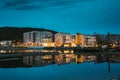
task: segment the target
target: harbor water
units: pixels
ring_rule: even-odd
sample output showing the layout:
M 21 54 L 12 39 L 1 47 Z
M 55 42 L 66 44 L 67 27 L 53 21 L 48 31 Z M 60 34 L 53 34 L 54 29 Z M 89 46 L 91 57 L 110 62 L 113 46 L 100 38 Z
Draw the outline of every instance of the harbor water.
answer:
M 0 61 L 0 80 L 120 80 L 120 56 L 119 54 L 115 55 L 114 54 L 109 56 L 109 57 L 103 54 L 98 54 L 100 55 L 94 54 L 95 55 L 89 54 L 84 54 L 78 53 L 80 54 L 75 54 L 71 52 L 67 53 L 64 53 L 66 52 L 55 55 L 38 55 L 22 56 L 24 57 L 5 59 Z

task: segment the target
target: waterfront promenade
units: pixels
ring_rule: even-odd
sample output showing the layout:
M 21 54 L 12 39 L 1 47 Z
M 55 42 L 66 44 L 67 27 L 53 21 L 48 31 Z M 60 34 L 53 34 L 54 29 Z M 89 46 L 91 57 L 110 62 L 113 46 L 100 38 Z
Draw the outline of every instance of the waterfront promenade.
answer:
M 0 59 L 9 58 L 16 58 L 17 56 L 17 58 L 25 56 L 29 56 L 40 55 L 56 55 L 60 54 L 60 53 L 56 51 L 57 52 L 22 52 L 8 53 L 0 53 Z M 103 55 L 101 54 L 108 55 L 120 55 L 120 52 L 73 52 L 73 54 L 78 54 L 76 55 L 82 54 L 95 55 Z M 61 53 L 64 54 L 72 54 L 68 52 L 69 53 Z
M 112 55 L 116 54 L 114 55 L 119 55 L 120 53 L 120 52 L 114 51 L 115 52 L 111 51 L 99 51 L 99 49 L 97 48 L 84 48 L 84 49 L 72 47 L 68 48 L 59 47 L 53 48 L 55 47 L 49 47 L 42 49 L 29 49 L 25 47 L 1 47 L 0 50 L 1 51 L 0 54 L 0 59 L 9 58 L 13 58 L 26 56 L 41 55 L 56 55 L 60 54 L 59 51 L 63 52 L 61 53 L 64 54 L 64 49 L 65 50 L 69 50 L 67 51 L 72 50 L 73 50 L 73 54 L 89 54 L 94 55 L 101 54 Z M 65 54 L 70 54 L 68 53 L 70 52 L 66 53 Z M 5 51 L 7 52 L 4 52 Z

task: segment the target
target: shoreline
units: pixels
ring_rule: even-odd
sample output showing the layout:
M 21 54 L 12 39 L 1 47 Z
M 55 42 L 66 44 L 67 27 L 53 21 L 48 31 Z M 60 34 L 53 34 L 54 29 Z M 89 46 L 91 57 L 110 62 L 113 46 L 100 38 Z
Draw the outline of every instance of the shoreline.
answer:
M 116 51 L 113 47 L 113 49 L 106 49 L 108 48 L 104 49 L 96 47 L 48 47 L 38 48 L 34 48 L 22 47 L 18 47 L 6 46 L 2 46 L 4 47 L 0 46 L 0 50 L 6 50 L 7 51 L 12 50 L 10 51 L 15 50 L 57 50 L 55 51 L 61 50 L 59 51 L 68 50 L 73 50 L 75 52 L 108 52 L 109 51 L 114 52 L 118 52 L 120 51 Z

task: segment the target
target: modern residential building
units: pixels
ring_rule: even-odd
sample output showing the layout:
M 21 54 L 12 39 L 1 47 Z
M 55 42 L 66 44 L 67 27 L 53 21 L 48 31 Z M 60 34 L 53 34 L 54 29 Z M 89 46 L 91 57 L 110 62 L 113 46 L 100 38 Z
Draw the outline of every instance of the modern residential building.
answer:
M 70 43 L 70 34 L 69 33 L 59 32 L 61 33 L 56 33 L 55 36 L 55 41 L 54 39 L 55 43 L 55 46 L 61 46 L 65 43 Z
M 81 34 L 77 33 L 76 36 L 76 44 L 82 47 L 95 47 L 96 43 L 96 37 L 94 36 Z
M 72 34 L 66 33 L 61 32 L 56 34 L 55 35 L 55 45 L 58 46 L 70 47 L 71 46 L 76 46 L 75 43 L 75 35 L 70 35 Z
M 88 35 L 81 34 L 77 33 L 76 35 L 68 33 L 63 33 L 65 32 L 56 33 L 53 37 L 53 34 L 51 32 L 43 31 L 30 31 L 32 32 L 27 32 L 23 34 L 23 43 L 27 46 L 47 46 L 45 47 L 52 46 L 57 46 L 72 47 L 76 47 L 77 45 L 83 47 L 95 47 L 97 43 L 96 38 L 96 36 Z M 53 43 L 53 38 L 54 36 L 54 41 Z
M 23 34 L 23 43 L 30 46 L 48 46 L 49 45 L 50 46 L 53 42 L 53 34 L 51 32 L 43 31 L 30 31 L 32 32 L 27 32 Z
M 71 45 L 72 47 L 76 47 L 76 35 L 72 34 L 71 37 Z
M 65 47 L 69 47 L 78 46 L 76 45 L 83 47 L 95 47 L 96 45 L 96 37 L 95 36 L 87 35 L 80 34 L 78 33 L 75 35 L 70 34 L 66 33 L 58 33 L 56 34 L 55 35 L 55 45 L 58 46 L 62 46 L 63 45 Z
M 82 46 L 84 45 L 84 35 L 77 33 L 76 36 L 76 44 Z

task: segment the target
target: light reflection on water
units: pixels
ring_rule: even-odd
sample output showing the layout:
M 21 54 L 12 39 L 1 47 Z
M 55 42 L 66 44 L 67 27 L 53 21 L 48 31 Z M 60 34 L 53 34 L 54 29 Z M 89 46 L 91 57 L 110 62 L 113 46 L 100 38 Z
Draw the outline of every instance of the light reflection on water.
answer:
M 0 50 L 0 53 L 10 53 L 23 52 L 56 52 L 55 50 L 49 50 L 39 49 L 41 50 L 37 49 L 32 49 L 34 50 Z M 73 50 L 58 50 L 57 52 L 61 53 L 74 53 Z
M 119 80 L 118 78 L 120 77 L 120 55 L 113 55 L 109 56 L 109 57 L 104 54 L 93 55 L 87 54 L 74 54 L 70 49 L 70 54 L 69 51 L 61 51 L 59 55 L 40 55 L 28 56 L 24 56 L 21 58 L 15 60 L 3 61 L 0 62 L 0 80 L 22 80 L 26 79 L 33 80 L 116 80 L 114 79 Z M 5 74 L 8 77 L 4 77 Z M 62 54 L 64 53 L 62 52 L 68 52 L 66 53 Z
M 53 50 L 0 50 L 0 53 L 10 53 L 23 52 L 56 52 Z

